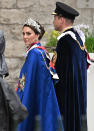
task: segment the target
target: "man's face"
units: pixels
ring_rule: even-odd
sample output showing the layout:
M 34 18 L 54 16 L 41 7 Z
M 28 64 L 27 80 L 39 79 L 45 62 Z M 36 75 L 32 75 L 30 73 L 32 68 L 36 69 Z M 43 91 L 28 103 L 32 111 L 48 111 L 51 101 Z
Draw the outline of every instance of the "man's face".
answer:
M 53 24 L 56 31 L 61 31 L 61 18 L 59 16 L 55 15 L 54 17 Z

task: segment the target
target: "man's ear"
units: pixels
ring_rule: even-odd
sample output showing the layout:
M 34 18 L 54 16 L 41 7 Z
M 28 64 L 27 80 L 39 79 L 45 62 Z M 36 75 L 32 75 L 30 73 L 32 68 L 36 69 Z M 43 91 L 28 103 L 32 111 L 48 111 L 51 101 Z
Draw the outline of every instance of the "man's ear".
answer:
M 64 17 L 59 18 L 61 19 L 61 23 L 62 25 L 65 21 Z

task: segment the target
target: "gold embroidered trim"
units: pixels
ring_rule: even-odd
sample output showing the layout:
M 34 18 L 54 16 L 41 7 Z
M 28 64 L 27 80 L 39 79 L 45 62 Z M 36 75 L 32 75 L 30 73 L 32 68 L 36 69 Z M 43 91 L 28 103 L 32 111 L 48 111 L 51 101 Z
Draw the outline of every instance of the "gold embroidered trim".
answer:
M 47 69 L 50 70 L 47 64 L 44 56 L 42 52 L 38 49 L 40 52 L 43 58 Z
M 25 80 L 26 78 L 24 74 L 23 73 L 22 78 L 19 79 L 19 86 L 20 92 L 21 90 L 24 91 L 25 84 Z
M 43 58 L 47 69 L 50 71 L 51 75 L 55 74 L 54 73 L 47 64 L 44 56 L 42 52 L 38 49 L 41 54 Z M 45 52 L 45 51 L 44 50 L 44 52 Z
M 73 26 L 70 26 L 66 28 L 62 31 L 62 33 L 69 29 L 73 28 Z
M 84 46 L 81 46 L 79 41 L 77 39 L 76 41 L 82 51 L 84 51 L 86 48 L 85 43 Z
M 81 46 L 78 40 L 75 41 L 78 43 L 78 44 L 81 50 L 84 51 L 86 48 L 85 43 L 84 46 Z M 71 26 L 69 27 L 64 29 L 63 32 L 64 32 L 69 29 L 74 28 Z
M 57 52 L 55 50 L 52 58 L 53 67 L 54 65 L 55 67 L 55 65 L 57 58 Z

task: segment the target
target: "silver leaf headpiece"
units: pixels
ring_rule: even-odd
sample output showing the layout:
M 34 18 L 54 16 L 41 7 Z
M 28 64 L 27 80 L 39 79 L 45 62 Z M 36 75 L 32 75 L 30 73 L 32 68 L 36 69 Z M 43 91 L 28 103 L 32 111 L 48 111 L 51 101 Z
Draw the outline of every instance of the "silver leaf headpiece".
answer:
M 41 33 L 40 26 L 38 23 L 30 18 L 23 24 L 26 25 L 27 25 L 35 27 L 36 30 L 40 33 Z

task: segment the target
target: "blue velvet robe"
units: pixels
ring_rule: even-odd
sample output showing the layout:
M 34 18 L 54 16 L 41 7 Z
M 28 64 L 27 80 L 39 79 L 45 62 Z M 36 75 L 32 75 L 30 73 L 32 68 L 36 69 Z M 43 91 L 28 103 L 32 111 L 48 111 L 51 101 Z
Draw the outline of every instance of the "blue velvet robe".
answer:
M 39 131 L 58 131 L 58 130 L 60 127 L 58 126 L 61 126 L 61 129 L 63 131 L 63 125 L 61 121 L 60 113 L 58 105 L 54 87 L 50 72 L 47 68 L 46 65 L 47 64 L 49 67 L 49 61 L 46 57 L 44 50 L 38 48 L 33 48 L 33 49 L 29 51 L 24 64 L 21 70 L 20 75 L 20 79 L 18 85 L 17 93 L 19 96 L 23 104 L 27 107 L 28 111 L 28 116 L 18 127 L 18 131 L 34 131 L 36 123 L 37 123 L 36 119 L 39 119 L 39 128 L 38 126 Z M 40 46 L 40 43 L 38 43 L 37 46 Z M 59 122 L 60 120 L 61 124 Z M 43 59 L 45 58 L 45 60 Z M 44 55 L 44 58 L 43 57 Z M 46 64 L 45 63 L 46 61 Z
M 56 52 L 57 50 L 57 58 L 55 67 L 58 75 L 60 79 L 58 83 L 55 87 L 57 97 L 61 113 L 64 119 L 64 125 L 65 131 L 81 131 L 82 121 L 82 116 L 86 116 L 87 108 L 87 55 L 85 49 L 83 52 L 77 42 L 69 35 L 67 34 L 59 39 L 57 45 Z M 74 33 L 81 46 L 83 46 L 83 43 L 78 33 L 71 28 L 71 29 L 66 30 L 65 32 L 70 31 Z

